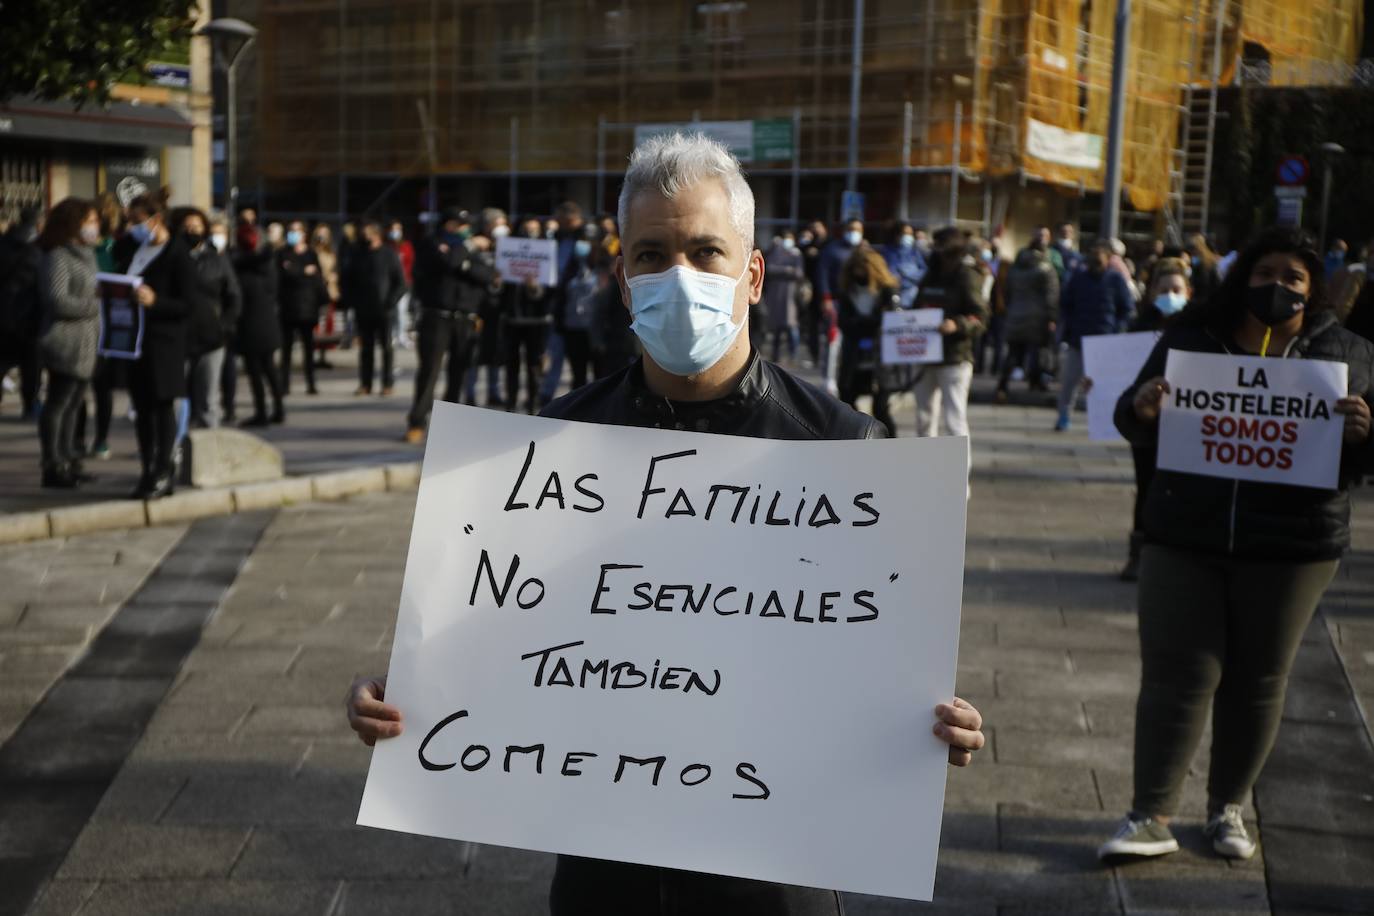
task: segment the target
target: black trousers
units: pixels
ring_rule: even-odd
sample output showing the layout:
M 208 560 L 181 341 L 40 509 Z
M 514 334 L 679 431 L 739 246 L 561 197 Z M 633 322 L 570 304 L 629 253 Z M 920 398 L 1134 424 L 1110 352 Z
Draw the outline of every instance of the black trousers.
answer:
M 1133 531 L 1140 532 L 1144 531 L 1143 516 L 1146 496 L 1156 471 L 1156 449 L 1152 446 L 1147 448 L 1132 448 L 1132 454 L 1136 486 L 1133 508 Z
M 30 415 L 36 406 L 40 385 L 41 363 L 36 340 L 15 340 L 0 342 L 0 378 L 4 377 L 13 367 L 18 367 L 20 376 L 20 393 L 23 412 Z M 0 390 L 0 399 L 4 393 Z
M 1028 387 L 1033 390 L 1044 390 L 1039 362 L 1041 344 L 1018 342 L 1012 342 L 1007 345 L 1007 351 L 1001 365 L 997 389 L 1006 391 L 1011 373 L 1019 366 L 1024 369 Z
M 234 344 L 226 344 L 226 350 L 221 370 L 219 389 L 222 417 L 225 422 L 232 421 L 235 417 L 238 374 L 237 362 L 239 354 Z
M 394 358 L 393 341 L 391 331 L 395 320 L 393 311 L 379 316 L 368 316 L 358 315 L 356 323 L 357 331 L 361 341 L 361 351 L 359 355 L 359 378 L 361 387 L 370 391 L 373 385 L 375 349 L 379 346 L 382 352 L 382 387 L 389 390 L 394 384 Z
M 409 417 L 409 425 L 413 428 L 427 428 L 433 404 L 438 377 L 447 357 L 446 385 L 443 400 L 457 404 L 462 397 L 464 378 L 472 354 L 473 334 L 473 317 L 466 313 L 440 311 L 424 307 L 421 312 L 418 327 L 418 348 L 419 363 L 415 384 L 414 400 Z
M 74 442 L 77 420 L 83 404 L 87 381 L 75 377 L 49 370 L 47 398 L 39 419 L 39 426 L 42 461 L 43 468 L 54 468 L 67 465 L 79 458 L 74 448 Z
M 315 349 L 314 336 L 315 323 L 284 324 L 282 328 L 283 344 L 281 367 L 281 386 L 283 394 L 290 393 L 290 374 L 294 343 L 299 340 L 304 351 L 302 359 L 307 390 L 314 390 L 316 386 L 314 370 L 314 353 Z
M 280 413 L 282 409 L 283 390 L 280 376 L 273 367 L 273 352 L 243 353 L 244 367 L 248 375 L 254 406 L 254 416 L 258 418 L 267 416 L 266 403 L 266 389 L 270 389 L 274 413 Z
M 571 390 L 575 390 L 587 384 L 592 362 L 592 351 L 590 333 L 585 329 L 567 329 L 563 332 L 565 352 L 565 358 L 569 364 L 572 376 Z
M 141 464 L 145 475 L 165 476 L 171 474 L 173 469 L 173 455 L 177 426 L 174 409 L 174 400 L 145 399 L 136 395 L 132 400 L 136 414 L 136 430 Z
M 507 406 L 512 409 L 516 406 L 519 392 L 520 370 L 523 362 L 526 372 L 526 387 L 528 402 L 532 408 L 538 403 L 538 392 L 543 373 L 543 360 L 547 343 L 548 325 L 508 325 L 504 329 L 507 396 Z

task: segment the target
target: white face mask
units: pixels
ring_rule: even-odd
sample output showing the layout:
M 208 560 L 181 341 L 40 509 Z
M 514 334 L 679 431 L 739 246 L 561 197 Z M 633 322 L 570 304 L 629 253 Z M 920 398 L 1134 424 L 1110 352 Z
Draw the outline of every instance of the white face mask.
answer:
M 216 232 L 211 235 L 210 240 L 216 251 L 223 252 L 227 246 L 227 234 Z
M 500 238 L 507 237 L 511 231 L 507 225 L 499 225 L 492 228 L 490 234 L 492 238 Z
M 100 230 L 98 225 L 83 224 L 79 231 L 80 241 L 87 246 L 94 246 L 100 241 Z
M 685 377 L 699 374 L 717 363 L 729 349 L 744 324 L 733 321 L 735 290 L 749 269 L 747 261 L 744 271 L 735 279 L 679 265 L 658 273 L 627 278 L 633 318 L 631 328 L 655 363 L 671 374 Z
M 859 246 L 863 240 L 863 235 L 861 231 L 852 230 L 845 233 L 845 238 L 850 246 L 855 247 Z

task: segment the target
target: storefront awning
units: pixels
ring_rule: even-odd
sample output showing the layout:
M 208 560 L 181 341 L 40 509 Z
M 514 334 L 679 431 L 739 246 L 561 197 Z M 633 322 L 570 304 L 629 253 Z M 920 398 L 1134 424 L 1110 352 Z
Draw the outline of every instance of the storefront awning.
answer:
M 170 146 L 190 146 L 193 123 L 178 110 L 160 105 L 115 102 L 106 107 L 90 104 L 78 109 L 70 102 L 49 102 L 26 98 L 14 98 L 0 104 L 0 139 L 17 138 L 51 140 L 108 145 L 155 147 Z

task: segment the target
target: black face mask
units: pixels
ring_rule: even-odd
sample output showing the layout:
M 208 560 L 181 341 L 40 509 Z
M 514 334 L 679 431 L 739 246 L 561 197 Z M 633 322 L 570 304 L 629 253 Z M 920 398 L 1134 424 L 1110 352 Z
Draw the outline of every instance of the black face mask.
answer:
M 204 240 L 204 235 L 199 233 L 185 232 L 184 235 L 188 246 L 193 249 L 199 247 Z
M 1261 286 L 1246 288 L 1246 306 L 1251 315 L 1267 326 L 1282 324 L 1300 313 L 1303 309 L 1305 302 L 1304 296 L 1278 283 L 1272 283 Z

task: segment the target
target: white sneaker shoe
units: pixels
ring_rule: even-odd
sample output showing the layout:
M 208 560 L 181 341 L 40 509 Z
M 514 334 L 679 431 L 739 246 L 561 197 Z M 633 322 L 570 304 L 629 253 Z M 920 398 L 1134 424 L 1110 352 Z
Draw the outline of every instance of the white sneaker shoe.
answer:
M 1098 859 L 1103 860 L 1116 857 L 1153 857 L 1178 851 L 1179 845 L 1167 826 L 1150 817 L 1136 814 L 1129 812 L 1113 838 L 1098 848 Z
M 1250 838 L 1243 822 L 1242 809 L 1241 805 L 1227 804 L 1221 812 L 1210 816 L 1204 829 L 1205 834 L 1211 839 L 1214 851 L 1222 857 L 1233 859 L 1248 860 L 1254 855 L 1256 843 Z

